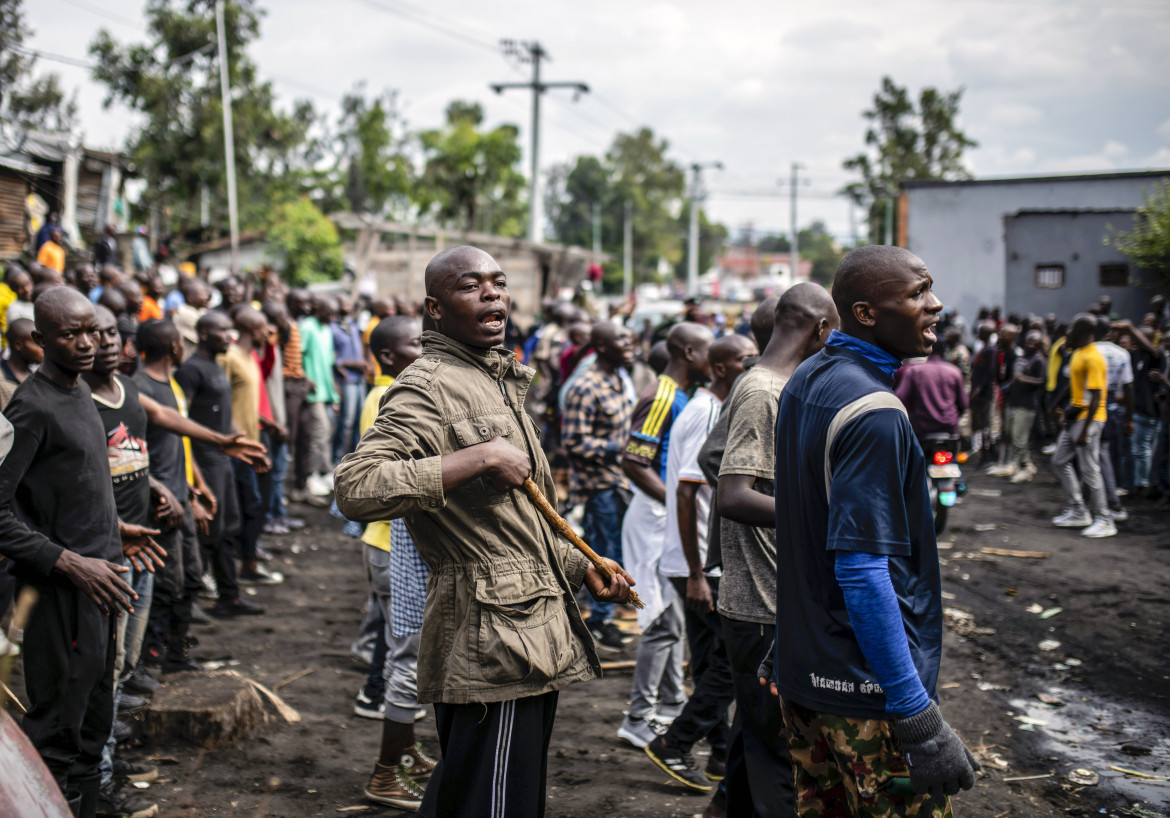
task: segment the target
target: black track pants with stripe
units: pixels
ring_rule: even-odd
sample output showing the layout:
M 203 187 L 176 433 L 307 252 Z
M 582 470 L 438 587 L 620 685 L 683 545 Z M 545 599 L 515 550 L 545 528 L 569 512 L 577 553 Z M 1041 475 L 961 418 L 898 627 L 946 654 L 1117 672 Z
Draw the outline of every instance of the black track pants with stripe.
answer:
M 438 703 L 434 705 L 442 759 L 426 786 L 426 792 L 419 814 L 425 818 L 541 818 L 545 814 L 547 757 L 558 698 L 557 691 L 541 695 L 497 703 L 458 705 Z

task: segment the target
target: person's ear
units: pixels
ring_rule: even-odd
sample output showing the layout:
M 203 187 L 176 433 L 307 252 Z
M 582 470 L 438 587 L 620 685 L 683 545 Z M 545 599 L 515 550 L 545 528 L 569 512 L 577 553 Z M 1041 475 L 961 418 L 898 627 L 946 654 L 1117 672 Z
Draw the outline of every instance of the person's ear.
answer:
M 719 362 L 715 363 L 711 363 L 710 367 L 712 372 L 713 378 L 719 380 L 723 379 L 726 373 L 726 364 L 723 362 Z
M 432 321 L 437 322 L 441 319 L 441 308 L 437 298 L 427 295 L 424 299 L 424 309 L 427 315 Z
M 877 310 L 868 302 L 855 302 L 852 306 L 853 317 L 861 326 L 872 327 L 876 324 Z
M 384 372 L 393 367 L 394 361 L 393 353 L 391 349 L 380 349 L 376 355 L 376 359 Z
M 30 336 L 36 345 L 43 348 L 46 346 L 43 334 L 38 330 L 35 329 L 31 331 Z

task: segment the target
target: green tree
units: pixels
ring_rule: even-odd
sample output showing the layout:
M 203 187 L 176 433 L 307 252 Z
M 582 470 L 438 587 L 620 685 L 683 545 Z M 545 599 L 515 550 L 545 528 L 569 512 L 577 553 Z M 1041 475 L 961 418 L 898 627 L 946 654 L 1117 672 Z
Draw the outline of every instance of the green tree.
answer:
M 923 88 L 915 102 L 906 88 L 898 86 L 886 75 L 874 97 L 872 107 L 861 114 L 869 122 L 865 138 L 866 150 L 844 161 L 843 167 L 860 175 L 862 179 L 846 186 L 844 191 L 860 205 L 869 207 L 869 225 L 870 241 L 876 243 L 882 239 L 888 209 L 898 194 L 899 185 L 906 180 L 950 180 L 971 178 L 962 160 L 964 150 L 978 145 L 962 131 L 957 122 L 963 88 L 945 94 L 932 87 Z
M 1106 238 L 1106 244 L 1113 244 L 1137 266 L 1158 276 L 1160 280 L 1160 289 L 1164 292 L 1170 291 L 1170 181 L 1162 181 L 1156 185 L 1152 191 L 1145 195 L 1142 206 L 1136 210 L 1133 230 L 1120 232 L 1110 228 L 1111 235 Z
M 100 31 L 89 47 L 97 63 L 93 78 L 107 88 L 104 106 L 122 103 L 139 116 L 141 125 L 130 136 L 126 149 L 147 180 L 146 204 L 161 206 L 173 229 L 185 230 L 198 225 L 200 195 L 205 189 L 212 198 L 212 224 L 226 225 L 226 180 L 214 0 L 148 0 L 146 7 L 147 43 L 120 44 L 105 30 Z M 245 228 L 264 225 L 273 202 L 299 194 L 298 175 L 319 149 L 305 144 L 316 117 L 312 105 L 299 101 L 290 113 L 276 111 L 271 83 L 259 81 L 257 68 L 248 55 L 248 46 L 259 37 L 262 12 L 255 0 L 230 0 L 225 5 L 225 30 L 229 58 L 237 182 L 241 224 Z
M 440 223 L 452 225 L 463 231 L 477 230 L 507 236 L 522 236 L 526 227 L 526 209 L 522 195 L 526 185 L 525 175 L 517 168 L 521 155 L 517 126 L 506 124 L 489 131 L 481 130 L 483 111 L 478 103 L 455 101 L 447 106 L 445 128 L 422 131 L 418 136 L 423 155 L 423 170 L 417 185 L 415 199 L 421 214 L 428 215 Z
M 52 131 L 70 131 L 76 118 L 76 101 L 65 92 L 56 73 L 34 75 L 35 59 L 25 45 L 25 40 L 33 33 L 25 23 L 21 0 L 0 0 L 0 122 L 15 124 L 19 128 Z
M 284 273 L 287 280 L 296 287 L 319 281 L 339 280 L 344 270 L 339 234 L 334 224 L 306 196 L 280 204 L 269 210 L 266 230 L 269 244 L 283 256 L 285 261 Z
M 387 91 L 380 95 L 367 98 L 364 91 L 364 83 L 359 83 L 353 91 L 343 97 L 336 141 L 337 179 L 345 206 L 354 212 L 384 215 L 391 210 L 403 218 L 410 206 L 409 196 L 413 181 L 413 167 L 406 153 L 407 138 L 398 107 L 397 91 Z
M 802 259 L 812 260 L 811 280 L 818 282 L 827 287 L 831 286 L 836 270 L 847 251 L 835 241 L 822 221 L 815 221 L 809 227 L 799 231 L 799 253 Z

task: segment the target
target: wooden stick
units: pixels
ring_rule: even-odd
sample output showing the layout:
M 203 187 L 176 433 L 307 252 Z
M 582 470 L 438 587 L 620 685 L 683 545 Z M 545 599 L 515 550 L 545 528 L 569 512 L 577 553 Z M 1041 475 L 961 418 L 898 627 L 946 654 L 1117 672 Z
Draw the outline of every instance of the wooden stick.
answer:
M 615 574 L 607 563 L 576 533 L 566 520 L 561 517 L 543 495 L 539 488 L 529 477 L 524 483 L 524 488 L 534 503 L 553 528 L 586 556 L 607 581 Z M 644 604 L 632 588 L 629 593 L 629 602 L 636 608 L 643 608 Z
M 314 672 L 312 668 L 308 668 L 280 682 L 273 686 L 272 691 L 277 691 L 282 687 L 313 673 Z
M 18 698 L 6 684 L 0 682 L 0 687 L 2 687 L 4 692 L 11 700 L 21 710 L 22 714 L 26 714 L 27 710 Z

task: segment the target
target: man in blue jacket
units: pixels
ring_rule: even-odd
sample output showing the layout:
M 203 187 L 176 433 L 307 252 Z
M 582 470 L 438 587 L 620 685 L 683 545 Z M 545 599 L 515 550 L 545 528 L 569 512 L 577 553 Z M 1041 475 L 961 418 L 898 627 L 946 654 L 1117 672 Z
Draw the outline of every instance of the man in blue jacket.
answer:
M 931 292 L 932 279 L 923 261 L 902 248 L 870 245 L 851 252 L 839 266 L 832 291 L 842 329 L 831 334 L 824 349 L 801 364 L 782 392 L 776 428 L 777 620 L 774 681 L 779 692 L 795 773 L 798 814 L 824 816 L 950 816 L 949 795 L 971 787 L 979 765 L 939 714 L 935 689 L 941 652 L 942 612 L 939 570 L 924 458 L 902 403 L 893 392 L 893 377 L 903 359 L 928 355 L 937 341 L 933 329 L 943 305 Z

